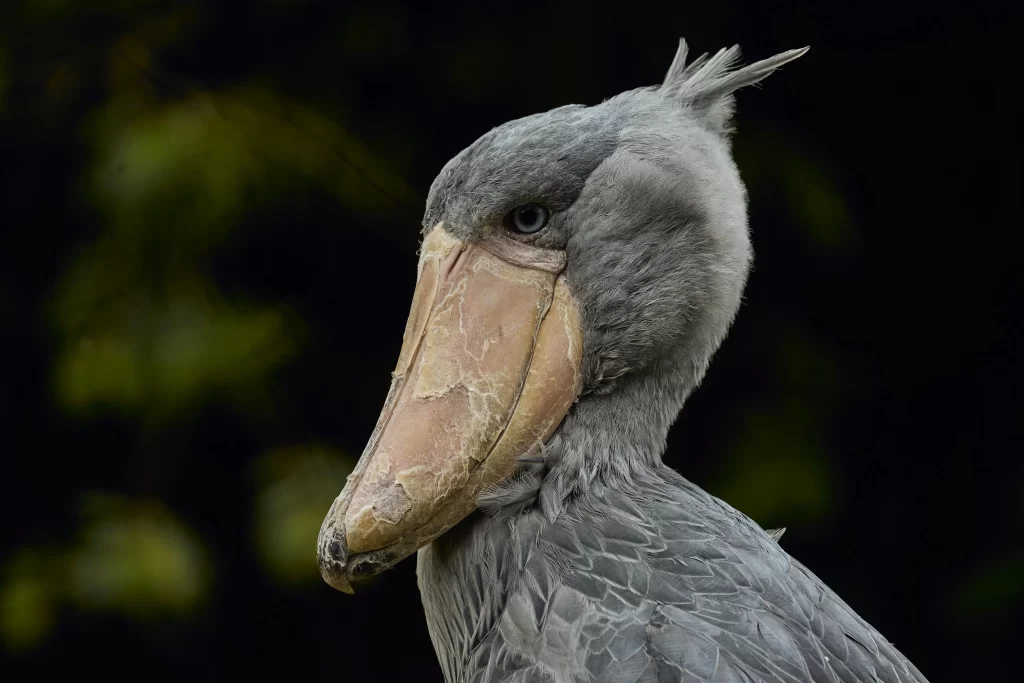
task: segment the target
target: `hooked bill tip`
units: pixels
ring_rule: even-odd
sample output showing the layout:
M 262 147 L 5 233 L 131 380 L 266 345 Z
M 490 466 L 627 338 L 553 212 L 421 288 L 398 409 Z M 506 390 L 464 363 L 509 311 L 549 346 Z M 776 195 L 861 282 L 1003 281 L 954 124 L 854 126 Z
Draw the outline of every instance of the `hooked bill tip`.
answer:
M 320 565 L 320 573 L 325 582 L 333 588 L 347 594 L 355 594 L 351 584 L 345 575 L 344 568 L 338 565 L 322 563 Z
M 351 584 L 346 575 L 346 566 L 348 558 L 348 550 L 344 542 L 340 538 L 335 538 L 326 543 L 319 546 L 317 557 L 320 573 L 324 581 L 333 588 L 348 594 L 355 594 Z

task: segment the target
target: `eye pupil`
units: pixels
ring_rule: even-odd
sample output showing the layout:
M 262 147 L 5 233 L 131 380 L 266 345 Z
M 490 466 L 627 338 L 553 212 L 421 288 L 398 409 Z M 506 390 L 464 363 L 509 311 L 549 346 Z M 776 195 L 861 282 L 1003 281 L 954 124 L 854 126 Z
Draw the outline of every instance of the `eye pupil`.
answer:
M 511 212 L 508 218 L 507 223 L 509 229 L 522 234 L 530 234 L 535 233 L 544 228 L 548 221 L 550 214 L 548 210 L 543 205 L 532 203 L 518 207 Z

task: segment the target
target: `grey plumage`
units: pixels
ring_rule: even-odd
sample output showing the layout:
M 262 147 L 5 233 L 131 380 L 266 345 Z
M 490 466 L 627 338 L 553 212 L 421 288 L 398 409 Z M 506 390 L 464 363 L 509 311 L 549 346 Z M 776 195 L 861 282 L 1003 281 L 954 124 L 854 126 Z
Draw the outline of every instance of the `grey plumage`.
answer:
M 442 219 L 450 232 L 469 241 L 500 224 L 500 217 L 517 205 L 537 201 L 553 209 L 550 225 L 533 243 L 568 253 L 567 280 L 580 307 L 584 331 L 584 391 L 550 441 L 522 459 L 520 473 L 481 496 L 479 511 L 418 553 L 418 576 L 431 637 L 448 681 L 607 681 L 612 683 L 682 681 L 926 681 L 910 662 L 777 543 L 782 530 L 767 533 L 739 511 L 695 487 L 661 462 L 667 432 L 688 395 L 696 388 L 737 312 L 750 264 L 745 191 L 728 149 L 733 93 L 804 53 L 798 49 L 737 70 L 737 47 L 688 63 L 683 41 L 662 85 L 629 91 L 594 107 L 566 106 L 496 128 L 451 160 L 432 186 L 423 225 L 429 229 Z
M 448 681 L 793 681 L 925 681 L 923 677 L 900 653 L 747 517 L 662 466 L 639 472 L 629 481 L 601 487 L 564 505 L 552 524 L 540 510 L 471 519 L 420 553 L 420 581 L 431 633 Z

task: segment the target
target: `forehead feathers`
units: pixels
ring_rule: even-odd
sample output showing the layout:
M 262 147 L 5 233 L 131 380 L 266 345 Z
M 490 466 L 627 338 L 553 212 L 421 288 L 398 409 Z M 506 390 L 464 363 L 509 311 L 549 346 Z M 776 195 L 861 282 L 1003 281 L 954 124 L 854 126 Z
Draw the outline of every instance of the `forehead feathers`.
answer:
M 507 123 L 488 132 L 450 161 L 435 180 L 429 194 L 423 226 L 428 229 L 444 218 L 456 230 L 476 225 L 496 215 L 501 215 L 517 205 L 533 201 L 542 202 L 554 211 L 567 209 L 579 194 L 588 176 L 615 149 L 618 138 L 618 123 L 604 108 L 570 105 Z
M 471 228 L 527 202 L 541 202 L 556 212 L 569 208 L 579 196 L 590 174 L 622 144 L 636 143 L 635 133 L 648 127 L 657 139 L 665 129 L 688 126 L 702 128 L 724 138 L 729 132 L 735 90 L 760 81 L 782 65 L 803 55 L 809 48 L 795 49 L 738 69 L 739 46 L 721 50 L 711 57 L 706 54 L 687 64 L 688 47 L 682 39 L 662 85 L 628 91 L 595 106 L 569 105 L 506 123 L 485 134 L 450 161 L 431 185 L 424 217 L 425 230 L 442 220 L 468 238 Z

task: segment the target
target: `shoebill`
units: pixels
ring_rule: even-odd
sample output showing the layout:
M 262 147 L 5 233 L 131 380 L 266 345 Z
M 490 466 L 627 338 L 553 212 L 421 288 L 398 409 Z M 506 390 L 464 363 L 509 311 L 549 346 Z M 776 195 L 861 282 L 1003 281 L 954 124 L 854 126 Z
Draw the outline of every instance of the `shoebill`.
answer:
M 320 572 L 331 586 L 351 592 L 351 581 L 379 573 L 418 550 L 418 580 L 430 635 L 448 682 L 521 681 L 922 682 L 926 679 L 901 653 L 751 519 L 689 482 L 662 462 L 668 429 L 703 375 L 737 312 L 751 260 L 745 189 L 729 150 L 735 91 L 756 83 L 807 50 L 795 50 L 740 68 L 736 47 L 689 62 L 682 42 L 662 85 L 630 90 L 595 106 L 569 105 L 507 123 L 488 132 L 450 161 L 433 183 L 427 200 L 415 293 L 389 395 L 363 455 L 323 523 L 318 543 Z

